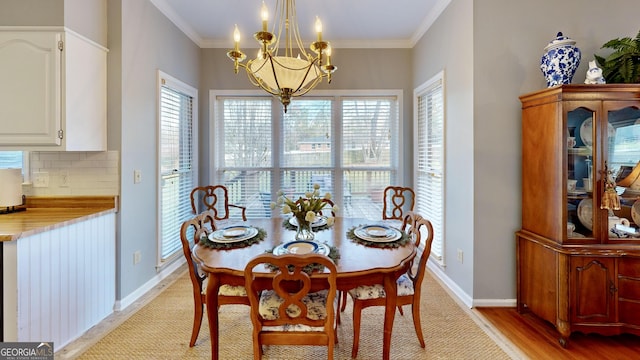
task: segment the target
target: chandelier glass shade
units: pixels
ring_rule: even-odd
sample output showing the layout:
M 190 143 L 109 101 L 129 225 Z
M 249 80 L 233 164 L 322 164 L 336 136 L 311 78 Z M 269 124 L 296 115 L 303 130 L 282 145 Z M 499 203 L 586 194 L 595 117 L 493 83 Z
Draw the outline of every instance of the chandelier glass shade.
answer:
M 325 78 L 330 84 L 332 73 L 338 68 L 331 64 L 331 49 L 329 43 L 322 40 L 322 24 L 318 18 L 315 24 L 317 40 L 311 43 L 310 49 L 313 53 L 307 52 L 303 46 L 299 31 L 294 0 L 277 0 L 276 7 L 276 16 L 272 32 L 268 32 L 268 11 L 263 1 L 262 8 L 262 30 L 255 33 L 254 37 L 260 45 L 260 49 L 256 58 L 243 63 L 247 56 L 239 48 L 240 35 L 237 25 L 234 32 L 234 49 L 228 51 L 227 55 L 234 63 L 234 70 L 237 74 L 240 67 L 244 68 L 252 84 L 279 98 L 286 112 L 292 97 L 302 96 L 314 88 Z M 285 43 L 280 48 L 280 39 Z M 297 53 L 294 57 L 294 43 Z

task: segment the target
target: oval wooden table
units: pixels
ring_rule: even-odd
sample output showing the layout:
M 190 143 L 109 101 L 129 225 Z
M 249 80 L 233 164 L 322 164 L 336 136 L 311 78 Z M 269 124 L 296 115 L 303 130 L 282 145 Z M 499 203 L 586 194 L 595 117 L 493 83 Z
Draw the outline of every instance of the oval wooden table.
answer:
M 361 285 L 383 284 L 387 295 L 388 293 L 385 311 L 383 341 L 383 359 L 389 359 L 392 328 L 394 320 L 397 288 L 396 279 L 407 270 L 416 254 L 415 248 L 411 243 L 397 248 L 368 247 L 348 239 L 346 234 L 352 227 L 365 224 L 384 223 L 380 221 L 338 217 L 331 228 L 315 232 L 315 241 L 325 242 L 338 248 L 340 258 L 337 262 L 337 282 L 338 290 L 346 291 Z M 209 276 L 206 292 L 206 303 L 210 332 L 212 359 L 218 359 L 219 340 L 218 335 L 218 289 L 222 284 L 244 285 L 244 268 L 250 259 L 282 243 L 294 240 L 295 232 L 282 227 L 283 218 L 267 218 L 263 219 L 253 219 L 241 223 L 264 229 L 268 235 L 263 241 L 248 247 L 226 250 L 217 250 L 197 245 L 193 248 L 193 258 Z M 217 228 L 234 223 L 226 221 L 224 225 L 220 222 Z

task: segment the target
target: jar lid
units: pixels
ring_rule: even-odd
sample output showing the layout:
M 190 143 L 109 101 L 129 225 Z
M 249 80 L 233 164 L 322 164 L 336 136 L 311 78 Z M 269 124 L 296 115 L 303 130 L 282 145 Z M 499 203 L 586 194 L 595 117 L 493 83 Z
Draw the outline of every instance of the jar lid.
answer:
M 556 38 L 549 43 L 544 49 L 546 51 L 555 48 L 567 45 L 575 45 L 576 41 L 569 38 L 563 35 L 562 32 L 558 32 Z

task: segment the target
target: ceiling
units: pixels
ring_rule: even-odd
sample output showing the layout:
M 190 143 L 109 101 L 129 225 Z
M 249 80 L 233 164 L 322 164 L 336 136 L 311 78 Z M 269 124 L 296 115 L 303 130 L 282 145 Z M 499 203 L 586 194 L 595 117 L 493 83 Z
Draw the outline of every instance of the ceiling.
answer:
M 330 42 L 333 48 L 410 48 L 414 45 L 450 2 L 450 0 L 301 0 L 296 3 L 298 21 L 302 39 L 307 45 L 315 38 L 314 25 L 316 15 L 321 19 L 323 26 L 323 39 Z M 191 39 L 202 48 L 229 48 L 233 46 L 232 34 L 236 23 L 242 35 L 241 48 L 258 48 L 251 35 L 262 28 L 260 14 L 261 0 L 150 0 L 154 5 Z M 275 12 L 276 0 L 264 0 L 272 19 Z

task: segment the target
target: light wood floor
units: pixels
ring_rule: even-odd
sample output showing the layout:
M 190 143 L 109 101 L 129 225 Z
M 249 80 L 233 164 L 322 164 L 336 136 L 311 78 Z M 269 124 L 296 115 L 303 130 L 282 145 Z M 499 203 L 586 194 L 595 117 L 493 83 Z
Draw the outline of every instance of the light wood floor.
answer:
M 551 324 L 531 314 L 519 314 L 515 308 L 475 308 L 476 312 L 499 331 L 507 340 L 511 342 L 524 354 L 532 359 L 564 359 L 587 360 L 598 359 L 635 360 L 640 359 L 640 336 L 628 335 L 623 335 L 607 337 L 594 334 L 587 335 L 580 333 L 572 333 L 566 348 L 562 348 L 558 342 L 559 334 Z

